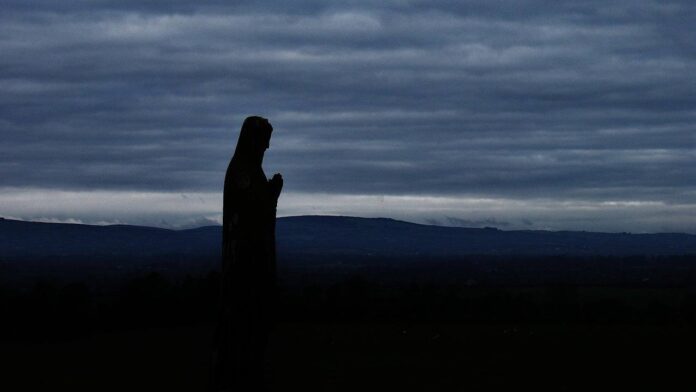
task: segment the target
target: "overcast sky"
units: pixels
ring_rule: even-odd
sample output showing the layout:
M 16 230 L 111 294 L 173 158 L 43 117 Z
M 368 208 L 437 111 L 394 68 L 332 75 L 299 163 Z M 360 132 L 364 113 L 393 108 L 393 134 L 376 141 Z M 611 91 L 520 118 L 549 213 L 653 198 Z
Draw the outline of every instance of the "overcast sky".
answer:
M 639 232 L 696 230 L 696 9 L 693 1 L 334 1 L 253 2 L 231 6 L 229 1 L 1 1 L 0 31 L 0 215 L 14 218 L 97 223 L 130 223 L 172 227 L 201 225 L 220 220 L 223 177 L 244 117 L 255 114 L 269 118 L 275 129 L 264 166 L 268 176 L 281 171 L 286 185 L 278 206 L 280 215 L 327 214 L 392 217 L 416 222 L 464 226 L 495 226 L 505 229 L 565 229 Z

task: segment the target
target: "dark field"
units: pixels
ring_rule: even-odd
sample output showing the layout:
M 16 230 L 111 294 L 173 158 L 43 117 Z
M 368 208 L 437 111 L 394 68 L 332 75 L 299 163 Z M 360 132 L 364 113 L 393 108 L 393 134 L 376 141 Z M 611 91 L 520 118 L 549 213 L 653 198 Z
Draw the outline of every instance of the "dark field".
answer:
M 488 282 L 481 282 L 486 272 L 455 268 L 426 274 L 417 269 L 401 275 L 339 265 L 333 268 L 285 270 L 278 300 L 278 322 L 269 345 L 267 381 L 270 390 L 339 391 L 366 390 L 438 391 L 527 389 L 551 391 L 578 390 L 675 390 L 696 385 L 691 372 L 696 344 L 696 291 L 692 289 L 690 274 L 678 271 L 667 259 L 662 261 L 667 271 L 657 269 L 648 274 L 652 279 L 627 280 L 628 273 L 612 280 L 606 277 L 611 268 L 582 270 L 572 284 L 557 277 L 531 283 L 522 274 L 493 261 L 485 265 L 495 267 Z M 209 351 L 214 325 L 218 283 L 216 272 L 177 279 L 151 272 L 115 283 L 105 292 L 87 283 L 40 281 L 28 290 L 0 290 L 3 317 L 1 346 L 2 390 L 63 390 L 106 391 L 139 390 L 187 391 L 205 390 L 208 381 Z M 530 262 L 528 275 L 543 276 Z M 687 259 L 679 259 L 679 265 L 687 266 Z
M 692 255 L 530 255 L 490 254 L 455 256 L 420 255 L 400 256 L 356 249 L 344 254 L 313 252 L 279 254 L 278 265 L 277 324 L 268 347 L 267 387 L 274 391 L 472 391 L 529 389 L 539 391 L 602 390 L 692 390 L 696 383 L 691 371 L 696 350 L 696 258 Z M 19 235 L 6 237 L 6 252 L 0 260 L 0 391 L 45 390 L 94 391 L 202 391 L 207 388 L 210 350 L 219 296 L 217 236 L 200 230 L 182 233 L 140 228 L 146 235 L 203 235 L 201 245 L 172 255 L 163 253 L 157 242 L 135 239 L 96 249 L 80 249 L 82 234 L 133 228 L 67 227 L 80 232 L 69 241 L 46 234 L 41 244 L 56 245 L 55 249 L 35 249 Z M 30 224 L 48 232 L 63 226 Z M 474 231 L 478 236 L 498 231 Z
M 693 384 L 692 366 L 694 347 L 693 328 L 685 326 L 659 325 L 470 324 L 452 323 L 424 324 L 418 323 L 280 323 L 269 347 L 268 383 L 273 390 L 337 391 L 372 390 L 438 391 L 527 389 L 556 391 L 612 388 L 616 390 L 671 390 Z M 172 328 L 156 328 L 95 334 L 72 340 L 44 343 L 5 343 L 2 347 L 3 386 L 15 385 L 12 390 L 61 390 L 108 391 L 139 390 L 188 391 L 204 390 L 207 381 L 209 344 L 212 332 L 211 324 Z

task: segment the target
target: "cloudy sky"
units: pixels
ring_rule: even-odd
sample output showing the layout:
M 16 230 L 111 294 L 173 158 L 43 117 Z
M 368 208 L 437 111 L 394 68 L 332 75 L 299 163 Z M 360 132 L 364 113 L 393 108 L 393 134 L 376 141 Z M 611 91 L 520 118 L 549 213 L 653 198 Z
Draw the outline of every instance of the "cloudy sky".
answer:
M 495 226 L 505 229 L 565 229 L 644 232 L 657 231 L 696 231 L 696 92 L 696 8 L 693 1 L 349 1 L 238 2 L 222 1 L 169 1 L 3 0 L 0 20 L 0 215 L 14 218 L 95 223 L 128 223 L 175 227 L 202 225 L 220 220 L 223 176 L 244 117 L 254 114 L 266 116 L 276 129 L 264 164 L 267 175 L 281 171 L 286 183 L 278 208 L 281 215 L 320 214 L 392 217 L 417 222 L 463 226 Z

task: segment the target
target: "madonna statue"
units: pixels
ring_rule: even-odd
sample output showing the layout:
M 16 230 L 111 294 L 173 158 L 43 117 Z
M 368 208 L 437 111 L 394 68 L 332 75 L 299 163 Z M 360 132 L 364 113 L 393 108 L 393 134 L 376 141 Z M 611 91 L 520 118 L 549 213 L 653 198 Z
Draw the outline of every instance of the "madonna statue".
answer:
M 213 353 L 212 386 L 214 391 L 255 391 L 264 390 L 264 371 L 266 346 L 273 321 L 276 284 L 275 227 L 277 201 L 283 185 L 282 175 L 276 174 L 268 181 L 262 167 L 264 152 L 268 149 L 273 128 L 266 118 L 252 116 L 245 119 L 241 129 L 235 151 L 227 169 L 224 184 L 222 242 L 221 296 L 219 322 L 215 337 Z

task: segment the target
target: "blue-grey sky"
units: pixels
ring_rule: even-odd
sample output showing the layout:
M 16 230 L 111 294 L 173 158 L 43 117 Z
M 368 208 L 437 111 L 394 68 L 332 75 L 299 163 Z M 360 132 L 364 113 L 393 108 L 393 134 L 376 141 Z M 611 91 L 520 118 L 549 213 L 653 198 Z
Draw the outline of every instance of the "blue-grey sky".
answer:
M 280 215 L 331 214 L 390 217 L 424 223 L 505 228 L 696 232 L 696 29 L 696 5 L 691 1 L 350 1 L 238 2 L 220 1 L 167 1 L 3 0 L 0 20 L 0 215 L 25 219 L 180 226 L 194 226 L 220 220 L 222 180 L 243 118 L 254 113 L 269 118 L 275 129 L 265 163 L 266 173 L 282 172 L 286 183 L 279 207 Z

